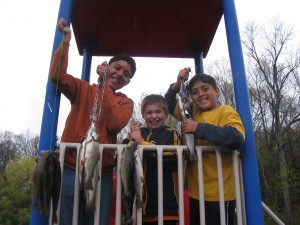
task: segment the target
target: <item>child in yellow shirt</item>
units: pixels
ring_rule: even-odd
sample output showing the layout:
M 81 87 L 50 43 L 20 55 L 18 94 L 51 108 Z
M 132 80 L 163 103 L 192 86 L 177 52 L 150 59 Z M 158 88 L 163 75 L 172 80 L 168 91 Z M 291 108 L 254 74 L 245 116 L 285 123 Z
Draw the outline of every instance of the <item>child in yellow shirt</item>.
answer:
M 222 146 L 232 150 L 239 149 L 244 141 L 245 137 L 245 130 L 239 115 L 230 105 L 220 105 L 216 102 L 220 92 L 215 80 L 212 76 L 204 74 L 196 74 L 189 82 L 188 88 L 193 104 L 192 112 L 193 120 L 187 120 L 182 123 L 183 133 L 193 133 L 195 137 L 195 144 L 205 146 Z M 203 156 L 203 169 L 205 208 L 205 217 L 207 225 L 220 225 L 219 195 L 218 184 L 217 163 L 215 153 L 205 153 Z M 233 167 L 231 153 L 226 153 L 222 152 L 222 160 L 224 187 L 225 211 L 227 225 L 234 225 L 235 195 Z M 190 200 L 190 224 L 200 224 L 198 171 L 197 161 L 192 161 L 188 167 L 188 184 Z M 189 76 L 190 68 L 181 69 L 177 77 L 177 81 L 172 84 L 165 95 L 168 104 L 169 112 L 177 118 L 180 116 L 176 102 L 176 93 L 178 93 L 180 88 L 180 83 L 182 80 L 186 81 Z

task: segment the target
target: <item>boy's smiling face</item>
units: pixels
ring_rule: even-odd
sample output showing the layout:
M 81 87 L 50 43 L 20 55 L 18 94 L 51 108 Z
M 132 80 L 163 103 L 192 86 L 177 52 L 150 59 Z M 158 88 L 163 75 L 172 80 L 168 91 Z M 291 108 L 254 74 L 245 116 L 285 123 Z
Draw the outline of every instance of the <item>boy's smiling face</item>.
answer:
M 217 100 L 218 95 L 219 97 L 220 92 L 219 88 L 215 88 L 211 85 L 210 84 L 199 81 L 194 84 L 194 85 L 191 89 L 191 98 L 194 104 L 202 111 L 211 111 L 217 108 L 218 107 Z
M 153 129 L 159 128 L 163 126 L 166 119 L 167 119 L 168 115 L 159 104 L 150 104 L 146 106 L 144 110 L 143 117 L 148 128 Z
M 128 84 L 129 83 L 132 76 L 131 73 L 131 68 L 129 64 L 125 61 L 121 60 L 114 62 L 110 65 L 109 66 L 109 74 L 108 83 L 112 90 L 118 90 L 122 88 Z

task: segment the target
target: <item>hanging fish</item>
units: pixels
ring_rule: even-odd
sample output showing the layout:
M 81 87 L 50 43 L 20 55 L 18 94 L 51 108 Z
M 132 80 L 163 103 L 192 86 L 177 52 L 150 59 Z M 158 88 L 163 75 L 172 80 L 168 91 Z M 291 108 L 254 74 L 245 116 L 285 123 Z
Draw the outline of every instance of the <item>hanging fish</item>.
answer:
M 55 155 L 54 155 L 53 151 L 48 150 L 46 151 L 41 151 L 41 155 L 36 161 L 33 172 L 33 194 L 34 196 L 33 209 L 36 209 L 40 215 L 44 216 L 49 217 L 50 209 L 50 205 L 52 202 L 52 223 L 57 223 L 57 216 L 56 211 L 58 206 L 58 202 L 60 194 L 61 184 L 61 170 L 59 161 Z
M 53 174 L 54 172 L 53 180 L 54 184 L 52 190 L 52 223 L 57 223 L 57 211 L 60 194 L 61 184 L 61 172 L 60 161 L 56 158 L 58 157 L 53 157 Z
M 141 160 L 137 149 L 138 145 L 135 141 L 130 141 L 127 145 L 123 151 L 120 167 L 120 173 L 122 185 L 122 195 L 125 201 L 126 217 L 126 224 L 133 224 L 132 215 L 133 211 L 134 199 L 136 199 L 136 207 L 140 209 L 143 205 L 143 189 L 144 181 L 143 170 Z
M 84 190 L 86 198 L 86 205 L 85 207 L 86 211 L 95 211 L 95 197 L 97 188 L 97 184 L 99 179 L 98 163 L 100 158 L 99 147 L 99 136 L 94 127 L 93 127 L 87 132 L 87 136 L 81 146 L 79 156 L 80 157 L 79 162 L 79 177 L 80 187 Z
M 96 208 L 95 203 L 96 199 L 96 195 L 97 187 L 99 179 L 99 171 L 98 162 L 95 167 L 94 174 L 94 178 L 92 180 L 93 189 L 92 190 L 84 189 L 85 197 L 86 200 L 85 205 L 85 209 L 87 212 L 91 212 L 95 211 Z
M 195 145 L 194 134 L 190 133 L 186 133 L 185 135 L 184 133 L 184 141 L 185 141 L 189 151 L 190 160 L 197 160 L 197 157 L 195 151 Z M 182 101 L 182 99 L 181 97 L 177 92 L 176 97 L 176 98 L 179 109 L 181 116 L 181 117 L 183 121 L 187 119 L 192 119 L 189 115 L 189 114 L 187 110 Z
M 143 194 L 144 179 L 143 168 L 141 160 L 139 153 L 140 152 L 136 149 L 134 153 L 134 173 L 133 178 L 135 190 L 136 204 L 136 208 L 142 208 L 144 204 L 143 199 L 144 192 Z

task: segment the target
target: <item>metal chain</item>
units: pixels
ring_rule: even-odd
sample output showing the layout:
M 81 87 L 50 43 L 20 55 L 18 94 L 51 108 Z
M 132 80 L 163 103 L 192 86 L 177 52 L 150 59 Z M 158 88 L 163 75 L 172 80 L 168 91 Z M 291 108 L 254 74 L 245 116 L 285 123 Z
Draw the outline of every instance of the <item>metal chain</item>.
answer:
M 97 119 L 101 118 L 100 117 L 100 116 L 102 109 L 102 105 L 104 97 L 104 92 L 106 84 L 107 67 L 107 66 L 106 64 L 103 77 L 102 90 L 102 94 L 99 106 L 98 117 Z M 99 87 L 100 85 L 100 81 L 98 81 Z
M 102 88 L 102 94 L 98 111 L 98 118 L 97 115 L 97 110 L 98 102 L 99 90 L 101 83 L 101 79 L 99 76 L 98 80 L 97 89 L 95 97 L 94 102 L 92 113 L 91 112 L 90 118 L 92 122 L 91 127 L 95 127 L 93 128 L 96 129 L 97 120 L 99 119 L 102 108 L 102 105 L 104 97 L 104 92 L 106 84 L 107 68 L 107 66 L 105 66 L 104 73 L 102 79 L 103 77 Z
M 189 112 L 190 106 L 190 96 L 187 90 L 186 91 L 186 87 L 184 83 L 185 83 L 184 80 L 181 80 L 180 85 L 180 89 L 179 94 L 182 100 L 182 104 L 183 103 L 186 116 L 189 118 L 191 117 L 191 112 Z

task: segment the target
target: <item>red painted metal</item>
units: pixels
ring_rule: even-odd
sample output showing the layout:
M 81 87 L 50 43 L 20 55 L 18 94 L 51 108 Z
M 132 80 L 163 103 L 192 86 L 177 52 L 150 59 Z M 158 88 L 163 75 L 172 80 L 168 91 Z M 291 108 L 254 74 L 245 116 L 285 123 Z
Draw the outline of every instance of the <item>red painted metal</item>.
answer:
M 148 57 L 161 57 L 194 58 L 193 48 L 197 48 L 202 51 L 205 59 L 223 14 L 222 4 L 221 0 L 74 0 L 74 6 L 72 18 L 72 25 L 80 55 L 82 55 L 84 46 L 94 42 L 95 48 L 93 54 L 95 56 L 110 56 L 122 53 L 127 53 L 133 56 Z

